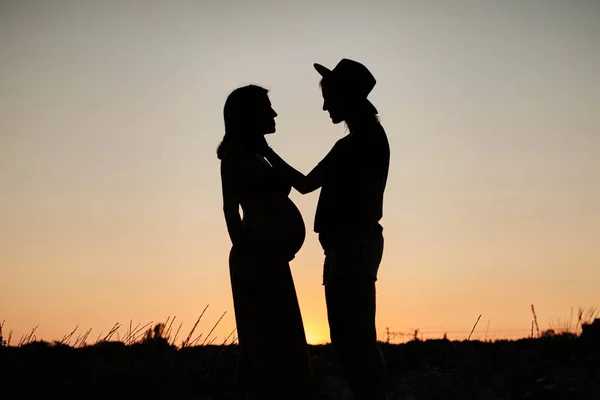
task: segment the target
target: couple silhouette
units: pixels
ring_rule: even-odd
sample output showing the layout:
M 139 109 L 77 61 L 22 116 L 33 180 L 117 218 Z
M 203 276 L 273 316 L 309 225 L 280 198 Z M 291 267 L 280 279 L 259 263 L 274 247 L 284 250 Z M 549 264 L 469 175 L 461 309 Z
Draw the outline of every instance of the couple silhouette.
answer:
M 221 166 L 224 215 L 232 245 L 229 257 L 232 291 L 239 343 L 238 380 L 246 399 L 311 399 L 314 394 L 312 373 L 301 313 L 289 264 L 303 244 L 306 232 L 302 216 L 289 196 L 292 187 L 302 194 L 321 189 L 313 225 L 325 254 L 323 279 L 331 341 L 355 400 L 379 400 L 385 398 L 385 363 L 378 344 L 375 325 L 376 303 L 375 285 L 384 244 L 381 224 L 384 192 L 388 175 L 390 151 L 386 134 L 379 121 L 377 110 L 367 98 L 377 81 L 363 64 L 343 58 L 332 71 L 318 63 L 313 65 L 322 78 L 320 84 L 324 101 L 323 110 L 328 112 L 334 125 L 344 121 L 350 133 L 337 142 L 321 162 L 307 176 L 295 170 L 268 146 L 264 136 L 276 132 L 275 118 L 277 114 L 273 109 L 266 89 L 253 85 L 238 88 L 229 95 L 224 106 L 225 135 L 217 151 Z

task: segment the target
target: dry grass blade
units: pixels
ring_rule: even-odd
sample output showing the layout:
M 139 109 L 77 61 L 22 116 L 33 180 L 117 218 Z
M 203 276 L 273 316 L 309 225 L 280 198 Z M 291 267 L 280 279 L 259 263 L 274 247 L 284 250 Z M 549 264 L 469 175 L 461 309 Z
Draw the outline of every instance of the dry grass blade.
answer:
M 588 307 L 583 314 L 583 321 L 581 321 L 585 324 L 591 324 L 597 318 L 599 314 L 598 310 L 594 307 Z
M 150 321 L 150 322 L 141 327 L 136 329 L 133 334 L 130 340 L 130 344 L 136 343 L 145 333 L 145 328 L 149 326 L 154 322 L 152 321 Z
M 202 344 L 203 346 L 209 338 L 212 333 L 217 326 L 225 315 L 227 311 L 225 311 L 218 320 L 209 332 L 207 336 Z
M 234 328 L 230 334 L 226 337 L 223 343 L 223 345 L 227 345 L 226 344 L 229 339 L 234 333 L 235 331 L 236 333 L 237 328 L 238 327 Z
M 204 309 L 199 317 L 193 326 L 187 337 L 185 341 L 182 342 L 182 347 L 185 347 L 189 345 L 191 338 L 197 326 L 205 312 L 209 306 L 208 304 Z
M 78 328 L 78 324 L 73 331 L 68 334 L 64 336 L 60 342 L 60 344 L 65 344 L 66 341 L 67 345 L 73 335 L 76 331 Z
M 34 334 L 37 329 L 39 325 L 36 325 L 36 327 L 32 329 L 32 330 L 29 334 L 29 335 L 26 340 L 26 343 L 29 343 L 36 339 Z
M 102 340 L 103 342 L 108 341 L 112 338 L 112 336 L 116 333 L 120 326 L 120 324 L 118 323 L 116 323 L 109 332 Z
M 172 320 L 171 319 L 170 324 L 165 323 L 165 327 L 166 325 L 167 327 L 165 331 L 165 335 L 164 336 L 167 341 L 171 340 L 170 339 L 171 332 L 173 323 L 176 318 L 176 316 L 174 316 Z
M 140 325 L 140 323 L 137 324 L 135 328 L 131 329 L 132 323 L 131 325 L 131 320 L 130 322 L 130 329 L 129 334 L 128 334 L 126 339 L 125 340 L 126 344 L 128 345 L 132 344 L 134 335 L 138 332 L 138 329 Z
M 87 339 L 92 330 L 91 327 L 82 337 L 80 342 L 79 343 L 79 347 L 84 347 L 86 344 Z
M 470 340 L 471 336 L 473 333 L 482 315 L 480 314 L 475 323 L 467 339 L 468 340 Z
M 132 339 L 132 344 L 139 343 L 142 338 L 146 333 L 147 331 L 146 332 L 145 328 L 152 325 L 153 321 L 152 321 L 139 328 L 135 333 Z
M 36 327 L 32 329 L 32 331 L 28 334 L 24 334 L 19 341 L 17 346 L 21 346 L 29 343 L 36 339 L 34 334 L 37 329 L 39 325 L 36 325 Z
M 579 307 L 578 315 L 577 330 L 580 335 L 583 330 L 583 325 L 593 323 L 598 315 L 598 310 L 594 307 L 585 308 Z
M 128 330 L 127 330 L 124 339 L 123 337 L 123 341 L 126 345 L 130 344 L 130 341 L 132 333 L 132 319 L 130 319 L 130 322 Z M 136 328 L 137 330 L 137 325 Z M 139 324 L 138 325 L 139 327 Z
M 575 316 L 574 314 L 574 310 L 571 306 L 570 318 L 564 318 L 552 317 L 549 322 L 550 331 L 552 331 L 556 334 L 568 334 L 579 335 L 583 329 L 583 325 L 592 323 L 598 315 L 598 310 L 594 307 L 585 308 L 579 307 Z
M 203 335 L 203 333 L 201 333 L 198 337 L 191 341 L 188 346 L 195 346 Z
M 171 345 L 175 345 L 177 338 L 179 334 L 180 330 L 182 326 L 182 323 L 180 323 L 180 324 L 171 343 Z
M 538 337 L 540 337 L 540 332 L 538 324 L 537 317 L 534 306 L 535 305 L 531 304 L 531 309 L 533 316 L 533 321 L 535 325 L 537 336 Z
M 37 329 L 39 325 L 36 325 L 36 327 L 32 329 L 32 330 L 29 335 L 28 340 L 28 342 L 31 342 L 33 338 L 34 341 L 35 340 L 35 336 L 34 334 Z

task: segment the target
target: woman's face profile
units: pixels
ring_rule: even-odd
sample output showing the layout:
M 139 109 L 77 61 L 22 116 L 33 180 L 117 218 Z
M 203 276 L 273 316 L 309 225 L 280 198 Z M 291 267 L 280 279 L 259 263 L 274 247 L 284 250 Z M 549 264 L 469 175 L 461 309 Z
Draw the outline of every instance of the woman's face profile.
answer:
M 271 134 L 276 132 L 276 128 L 275 117 L 277 117 L 277 114 L 272 107 L 269 97 L 267 95 L 259 97 L 254 105 L 254 111 L 253 116 L 254 118 L 255 130 L 258 134 L 262 135 Z

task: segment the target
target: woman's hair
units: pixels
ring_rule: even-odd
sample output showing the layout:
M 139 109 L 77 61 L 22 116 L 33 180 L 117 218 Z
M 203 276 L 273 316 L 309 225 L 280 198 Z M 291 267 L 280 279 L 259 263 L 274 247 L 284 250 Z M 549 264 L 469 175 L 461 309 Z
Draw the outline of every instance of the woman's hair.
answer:
M 236 141 L 245 142 L 252 140 L 251 134 L 244 131 L 251 122 L 255 112 L 255 104 L 260 103 L 263 97 L 268 95 L 268 90 L 256 85 L 248 85 L 236 89 L 230 93 L 225 103 L 223 111 L 225 130 L 225 134 L 223 139 L 217 149 L 217 155 L 218 159 L 222 159 L 224 152 L 231 143 Z

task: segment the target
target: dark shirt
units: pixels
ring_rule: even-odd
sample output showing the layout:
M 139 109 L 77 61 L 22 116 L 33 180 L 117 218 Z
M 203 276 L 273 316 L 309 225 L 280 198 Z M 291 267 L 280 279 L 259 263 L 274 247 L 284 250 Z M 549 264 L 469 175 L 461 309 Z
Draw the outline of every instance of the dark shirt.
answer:
M 383 199 L 389 168 L 390 149 L 386 134 L 382 126 L 378 122 L 374 121 L 357 128 L 348 135 L 337 142 L 332 149 L 318 165 L 322 169 L 323 181 L 315 217 L 314 231 L 326 235 L 334 235 L 342 232 L 369 233 L 382 230 L 379 222 L 383 214 Z

